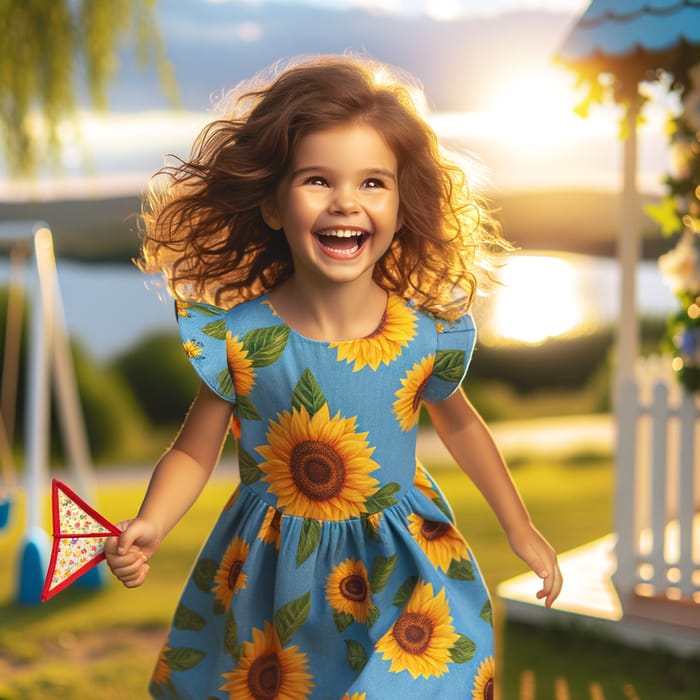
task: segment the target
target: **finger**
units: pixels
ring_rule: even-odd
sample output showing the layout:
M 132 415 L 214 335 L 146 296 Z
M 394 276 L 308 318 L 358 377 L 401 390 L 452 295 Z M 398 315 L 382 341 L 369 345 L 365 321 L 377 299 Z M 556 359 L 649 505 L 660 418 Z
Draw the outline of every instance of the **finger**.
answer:
M 558 596 L 561 590 L 563 583 L 563 578 L 558 566 L 555 565 L 553 575 L 549 577 L 544 583 L 543 589 L 538 594 L 538 598 L 545 598 L 545 606 L 550 608 Z
M 150 570 L 150 566 L 148 564 L 144 564 L 138 573 L 132 577 L 127 578 L 129 579 L 122 580 L 122 584 L 127 588 L 134 588 L 139 586 L 143 584 L 147 575 Z
M 120 555 L 124 555 L 132 549 L 138 536 L 137 528 L 133 527 L 129 527 L 119 536 L 118 553 Z
M 104 547 L 104 551 L 107 556 L 116 555 L 119 543 L 119 539 L 117 536 L 113 536 L 106 539 Z
M 560 570 L 556 565 L 554 579 L 551 591 L 548 597 L 545 602 L 548 608 L 552 605 L 559 595 L 562 589 L 563 585 L 563 577 Z
M 119 565 L 113 567 L 111 572 L 121 580 L 127 578 L 131 578 L 138 574 L 142 567 L 146 565 L 146 561 L 145 557 L 139 557 L 138 559 Z

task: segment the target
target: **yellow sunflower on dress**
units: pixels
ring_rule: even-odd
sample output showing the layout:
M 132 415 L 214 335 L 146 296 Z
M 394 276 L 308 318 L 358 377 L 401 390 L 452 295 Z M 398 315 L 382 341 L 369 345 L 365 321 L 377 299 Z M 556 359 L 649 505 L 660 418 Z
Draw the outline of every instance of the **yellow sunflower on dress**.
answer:
M 228 547 L 223 557 L 214 579 L 214 586 L 213 591 L 217 600 L 227 609 L 233 597 L 239 590 L 245 589 L 248 575 L 242 572 L 250 548 L 249 544 L 237 536 Z
M 220 689 L 227 692 L 232 700 L 258 700 L 263 697 L 273 700 L 305 700 L 309 695 L 314 685 L 312 676 L 308 671 L 309 666 L 307 656 L 295 645 L 283 649 L 277 634 L 271 624 L 265 620 L 264 630 L 253 628 L 253 641 L 243 642 L 241 655 L 237 668 L 231 672 L 222 674 L 226 682 Z
M 365 700 L 366 696 L 366 695 L 365 691 L 361 693 L 354 693 L 350 696 L 347 692 L 342 696 L 341 700 Z
M 252 368 L 253 364 L 252 360 L 248 356 L 248 352 L 244 349 L 243 344 L 238 338 L 238 336 L 233 336 L 231 332 L 227 330 L 226 337 L 226 351 L 227 363 L 237 396 L 247 396 L 251 391 L 255 382 L 255 373 Z
M 426 470 L 419 460 L 416 460 L 416 469 L 414 479 L 414 485 L 427 497 L 431 500 L 431 501 L 439 496 L 427 474 Z
M 329 348 L 337 348 L 337 358 L 339 362 L 344 360 L 349 364 L 354 362 L 353 373 L 368 365 L 372 370 L 376 370 L 381 363 L 388 365 L 400 355 L 403 350 L 415 336 L 416 332 L 417 319 L 415 311 L 399 296 L 391 295 L 388 299 L 384 316 L 378 328 L 370 335 L 354 341 L 344 341 L 330 344 Z
M 419 580 L 409 601 L 393 625 L 376 644 L 375 649 L 383 655 L 382 659 L 391 661 L 390 672 L 408 671 L 414 679 L 420 676 L 427 678 L 431 676 L 439 677 L 448 671 L 447 663 L 451 660 L 451 650 L 458 638 L 452 623 L 452 619 L 444 588 L 437 595 L 433 594 L 433 585 Z
M 410 432 L 418 422 L 423 391 L 432 373 L 434 365 L 434 355 L 430 354 L 417 363 L 409 370 L 401 381 L 402 388 L 395 392 L 396 400 L 393 404 L 394 415 L 400 423 L 401 431 Z
M 189 309 L 192 307 L 191 303 L 179 300 L 176 300 L 175 304 L 176 308 L 176 313 L 178 317 L 186 318 L 190 317 Z
M 270 491 L 277 497 L 279 508 L 291 515 L 319 520 L 342 520 L 362 515 L 366 499 L 376 493 L 378 481 L 368 474 L 380 466 L 370 458 L 375 448 L 369 446 L 366 439 L 367 433 L 357 433 L 356 418 L 342 418 L 338 412 L 332 419 L 326 403 L 311 417 L 305 406 L 277 414 L 278 422 L 271 421 L 267 434 L 268 444 L 256 448 L 265 460 L 258 466 L 265 475 L 262 480 L 270 484 Z
M 495 666 L 493 657 L 487 657 L 480 665 L 475 678 L 472 693 L 472 700 L 493 700 L 495 696 L 494 682 Z
M 279 552 L 281 532 L 281 511 L 269 506 L 258 534 L 258 538 L 267 544 L 274 544 L 277 551 Z
M 327 578 L 326 593 L 328 602 L 337 613 L 349 615 L 357 622 L 366 623 L 376 609 L 371 600 L 367 570 L 363 562 L 350 558 L 334 567 Z
M 467 545 L 460 533 L 449 523 L 428 520 L 415 513 L 411 513 L 408 518 L 409 524 L 408 528 L 414 538 L 434 566 L 447 572 L 453 559 L 459 560 L 465 557 L 467 553 Z
M 154 685 L 165 685 L 169 683 L 170 679 L 170 669 L 167 661 L 166 656 L 170 649 L 166 644 L 160 651 L 152 676 L 151 681 Z
M 183 342 L 183 348 L 186 354 L 189 359 L 196 359 L 200 357 L 203 352 L 203 348 L 202 344 L 198 341 L 194 339 L 188 339 Z

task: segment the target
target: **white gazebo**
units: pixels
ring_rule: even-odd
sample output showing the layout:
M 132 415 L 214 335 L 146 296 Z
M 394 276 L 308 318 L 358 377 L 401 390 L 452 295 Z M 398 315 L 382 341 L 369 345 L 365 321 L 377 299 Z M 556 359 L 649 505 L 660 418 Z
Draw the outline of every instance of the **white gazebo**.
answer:
M 538 623 L 553 619 L 597 628 L 612 637 L 636 646 L 660 645 L 685 656 L 700 652 L 700 400 L 679 386 L 669 360 L 641 361 L 638 346 L 639 325 L 635 281 L 640 254 L 641 205 L 637 187 L 637 123 L 642 102 L 638 84 L 667 76 L 676 81 L 700 61 L 700 0 L 593 0 L 565 39 L 557 58 L 578 74 L 582 82 L 596 83 L 605 75 L 614 100 L 624 107 L 626 125 L 622 151 L 623 175 L 618 257 L 621 272 L 620 305 L 613 390 L 616 428 L 614 534 L 560 556 L 566 585 L 554 611 L 531 602 L 534 582 L 529 574 L 501 584 L 498 593 L 504 600 L 507 617 Z

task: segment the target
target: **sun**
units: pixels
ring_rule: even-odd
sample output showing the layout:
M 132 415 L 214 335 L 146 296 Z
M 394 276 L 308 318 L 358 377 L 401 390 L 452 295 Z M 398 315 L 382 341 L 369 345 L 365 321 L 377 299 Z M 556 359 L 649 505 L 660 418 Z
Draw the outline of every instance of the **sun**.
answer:
M 533 254 L 519 254 L 511 256 L 499 273 L 499 280 L 502 284 L 494 298 L 489 312 L 487 336 L 508 341 L 536 345 L 554 337 L 575 333 L 587 320 L 588 310 L 584 296 L 579 288 L 574 269 L 575 262 L 562 257 Z
M 491 89 L 485 97 L 484 111 L 498 124 L 502 137 L 517 144 L 521 148 L 535 150 L 547 143 L 549 148 L 557 139 L 561 139 L 580 128 L 580 120 L 573 110 L 580 99 L 573 86 L 573 77 L 571 72 L 553 64 L 525 65 L 494 77 Z

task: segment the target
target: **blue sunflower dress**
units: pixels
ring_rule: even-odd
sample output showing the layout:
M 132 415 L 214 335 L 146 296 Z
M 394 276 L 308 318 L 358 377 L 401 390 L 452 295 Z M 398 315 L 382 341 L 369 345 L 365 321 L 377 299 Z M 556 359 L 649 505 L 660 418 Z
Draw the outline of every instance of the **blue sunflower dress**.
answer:
M 493 631 L 490 598 L 475 562 L 436 483 L 416 459 L 416 437 L 420 402 L 440 402 L 460 387 L 475 343 L 475 328 L 469 314 L 450 325 L 423 314 L 399 297 L 390 295 L 381 325 L 367 338 L 335 343 L 308 339 L 286 325 L 264 295 L 227 311 L 203 304 L 178 303 L 178 320 L 184 348 L 199 376 L 216 394 L 232 403 L 234 433 L 238 439 L 240 479 L 194 565 L 151 680 L 150 691 L 155 698 L 262 700 L 412 700 L 490 700 L 493 696 Z

